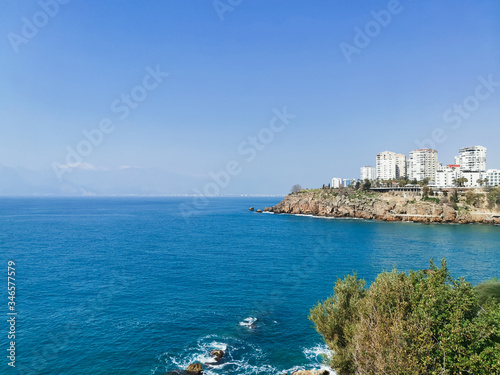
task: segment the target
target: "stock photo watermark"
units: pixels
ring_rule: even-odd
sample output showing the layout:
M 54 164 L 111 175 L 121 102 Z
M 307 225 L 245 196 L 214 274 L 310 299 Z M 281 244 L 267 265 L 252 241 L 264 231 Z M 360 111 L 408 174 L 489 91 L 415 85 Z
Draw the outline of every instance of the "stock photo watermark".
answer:
M 95 128 L 82 131 L 83 137 L 74 147 L 66 146 L 66 154 L 64 163 L 56 161 L 52 162 L 52 169 L 60 182 L 65 173 L 72 172 L 74 168 L 84 161 L 84 158 L 89 156 L 95 148 L 102 144 L 106 135 L 110 134 L 116 129 L 115 122 L 109 117 L 103 117 Z M 148 97 L 149 93 L 159 87 L 159 86 L 170 73 L 161 71 L 160 66 L 156 65 L 154 69 L 150 66 L 146 67 L 146 73 L 139 84 L 135 86 L 127 93 L 123 94 L 112 102 L 110 106 L 110 111 L 117 115 L 117 120 L 123 121 L 129 116 L 132 111 L 137 108 Z
M 462 127 L 464 120 L 469 119 L 471 115 L 479 109 L 482 103 L 492 97 L 498 87 L 500 87 L 500 81 L 495 81 L 492 74 L 489 74 L 486 78 L 483 76 L 478 76 L 477 79 L 478 83 L 473 94 L 466 97 L 461 101 L 453 104 L 450 108 L 444 111 L 442 115 L 443 121 L 447 124 L 448 128 L 442 127 L 438 127 L 433 130 L 428 138 L 422 139 L 415 139 L 415 143 L 419 149 L 430 148 L 435 149 L 437 145 L 446 142 L 449 130 L 457 131 Z
M 351 63 L 353 54 L 359 55 L 363 50 L 369 46 L 373 39 L 379 36 L 384 28 L 388 27 L 394 16 L 399 14 L 405 9 L 399 0 L 390 0 L 387 4 L 385 9 L 370 12 L 371 20 L 366 23 L 363 28 L 357 26 L 353 28 L 355 33 L 351 43 L 341 42 L 339 46 L 347 62 Z
M 205 184 L 202 190 L 195 188 L 193 190 L 194 195 L 192 204 L 188 204 L 182 203 L 179 207 L 180 214 L 187 220 L 196 211 L 205 207 L 208 203 L 207 197 L 214 197 L 220 195 L 223 189 L 228 187 L 232 179 L 242 173 L 243 169 L 243 163 L 237 160 L 233 159 L 226 163 L 226 167 L 216 172 L 211 171 L 209 175 L 212 180 Z M 294 119 L 296 115 L 287 112 L 287 108 L 283 107 L 282 111 L 276 108 L 272 109 L 274 115 L 269 122 L 268 126 L 261 128 L 256 135 L 248 136 L 246 140 L 240 143 L 237 148 L 238 154 L 244 158 L 245 163 L 250 163 L 255 160 L 259 152 L 263 151 L 274 139 L 276 134 L 280 133 L 285 130 L 286 126 L 290 124 L 290 120 Z
M 220 21 L 224 21 L 225 17 L 224 14 L 228 12 L 233 12 L 236 7 L 240 5 L 244 1 L 242 0 L 214 0 L 212 4 L 213 4 L 214 9 L 218 16 L 220 20 Z
M 17 315 L 16 300 L 16 265 L 15 261 L 11 260 L 7 264 L 7 282 L 8 300 L 7 304 L 8 308 L 7 313 L 7 320 L 8 326 L 7 337 L 8 343 L 7 354 L 8 366 L 12 367 L 16 367 L 16 319 Z
M 10 32 L 7 34 L 7 38 L 14 52 L 19 53 L 21 44 L 22 45 L 28 44 L 30 40 L 37 36 L 41 29 L 47 26 L 49 22 L 52 18 L 56 17 L 60 10 L 61 6 L 70 2 L 72 0 L 43 0 L 38 2 L 39 10 L 35 12 L 29 17 L 22 17 L 21 20 L 22 25 L 19 32 Z

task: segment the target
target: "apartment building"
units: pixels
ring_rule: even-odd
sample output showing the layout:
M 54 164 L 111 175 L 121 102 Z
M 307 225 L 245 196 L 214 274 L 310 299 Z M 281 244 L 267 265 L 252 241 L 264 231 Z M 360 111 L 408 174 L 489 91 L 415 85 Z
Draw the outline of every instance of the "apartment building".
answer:
M 446 187 L 451 187 L 456 186 L 455 181 L 459 178 L 461 174 L 459 165 L 448 165 L 446 166 L 438 166 L 435 174 L 434 183 L 435 186 L 443 188 Z
M 455 157 L 455 164 L 459 164 L 462 171 L 477 172 L 486 172 L 486 159 L 487 149 L 482 146 L 473 146 L 471 147 L 466 147 L 459 150 L 459 155 Z
M 427 177 L 431 183 L 435 181 L 436 177 L 436 172 L 439 166 L 438 157 L 438 152 L 433 149 L 422 149 L 416 150 L 410 152 L 407 164 L 407 169 L 408 179 L 411 180 L 424 181 Z
M 406 177 L 406 169 L 407 159 L 406 155 L 400 154 L 393 152 L 387 151 L 379 153 L 376 157 L 376 175 L 377 179 L 382 180 L 386 180 L 393 179 L 402 178 Z
M 500 170 L 498 169 L 490 169 L 486 171 L 486 172 L 483 176 L 483 181 L 484 179 L 488 180 L 483 184 L 485 185 L 495 187 L 500 186 Z
M 364 166 L 366 167 L 361 167 L 360 173 L 361 181 L 370 180 L 370 181 L 375 180 L 377 179 L 376 168 L 374 167 L 368 166 Z
M 343 179 L 341 178 L 332 178 L 331 188 L 341 188 L 339 187 L 343 186 Z

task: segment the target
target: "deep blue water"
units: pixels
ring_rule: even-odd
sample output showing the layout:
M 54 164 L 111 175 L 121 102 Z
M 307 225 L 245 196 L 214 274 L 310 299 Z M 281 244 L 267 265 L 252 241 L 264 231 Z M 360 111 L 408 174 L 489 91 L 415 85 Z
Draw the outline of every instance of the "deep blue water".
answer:
M 0 356 L 0 374 L 161 374 L 196 361 L 208 361 L 208 350 L 225 347 L 228 354 L 220 366 L 205 366 L 207 374 L 281 374 L 292 369 L 318 367 L 324 347 L 307 318 L 309 309 L 320 300 L 329 296 L 336 279 L 354 271 L 369 282 L 382 270 L 427 268 L 430 258 L 445 258 L 454 277 L 463 276 L 473 284 L 500 275 L 500 227 L 473 225 L 430 225 L 318 218 L 251 213 L 247 207 L 263 208 L 277 203 L 280 198 L 212 198 L 204 208 L 193 210 L 187 219 L 179 210 L 181 204 L 194 205 L 191 198 L 1 198 L 0 203 L 0 259 L 4 275 L 0 277 L 6 283 L 8 260 L 15 260 L 17 275 L 16 371 L 8 366 L 5 355 Z M 0 296 L 0 314 L 5 318 L 0 335 L 1 351 L 7 353 L 7 290 L 2 286 Z M 242 325 L 247 318 L 257 318 L 252 328 Z

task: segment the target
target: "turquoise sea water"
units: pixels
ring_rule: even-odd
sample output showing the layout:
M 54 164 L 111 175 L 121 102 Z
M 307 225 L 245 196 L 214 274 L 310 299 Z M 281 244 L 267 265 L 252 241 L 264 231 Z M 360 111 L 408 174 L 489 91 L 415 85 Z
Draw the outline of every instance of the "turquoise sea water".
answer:
M 8 259 L 16 262 L 16 369 L 10 368 L 4 355 L 0 356 L 0 374 L 160 374 L 185 366 L 194 361 L 209 362 L 208 350 L 223 347 L 228 353 L 221 363 L 205 365 L 206 374 L 278 374 L 300 368 L 319 368 L 322 352 L 326 351 L 307 318 L 310 307 L 330 295 L 336 278 L 352 272 L 370 281 L 381 271 L 397 266 L 400 271 L 427 267 L 430 258 L 445 258 L 454 277 L 463 276 L 473 284 L 500 275 L 500 226 L 431 225 L 317 218 L 249 212 L 247 207 L 261 208 L 279 203 L 279 198 L 212 198 L 204 207 L 194 210 L 187 219 L 179 210 L 181 204 L 193 206 L 193 198 L 0 198 L 0 259 L 4 275 L 0 277 L 6 283 Z M 0 294 L 0 313 L 5 319 L 0 334 L 1 352 L 7 353 L 7 290 L 2 286 Z

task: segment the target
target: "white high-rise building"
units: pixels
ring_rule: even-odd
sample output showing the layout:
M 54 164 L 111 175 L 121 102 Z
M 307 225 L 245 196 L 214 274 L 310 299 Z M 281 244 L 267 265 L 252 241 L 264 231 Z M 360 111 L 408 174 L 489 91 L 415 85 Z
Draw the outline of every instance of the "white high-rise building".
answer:
M 407 169 L 408 179 L 411 180 L 423 181 L 425 178 L 429 178 L 430 182 L 435 182 L 436 172 L 439 166 L 438 159 L 438 151 L 431 149 L 422 149 L 418 150 L 410 151 L 410 156 L 407 165 Z
M 491 186 L 493 187 L 500 186 L 500 170 L 498 169 L 488 169 L 484 175 L 483 173 L 483 181 L 484 179 L 488 180 L 483 184 L 486 186 Z
M 445 166 L 439 166 L 436 171 L 435 176 L 435 186 L 440 187 L 452 187 L 456 186 L 455 181 L 459 178 L 461 174 L 459 165 L 449 165 Z
M 376 180 L 377 177 L 376 172 L 376 168 L 369 166 L 364 166 L 366 167 L 361 167 L 360 175 L 361 179 L 361 181 L 370 180 L 370 181 L 375 180 Z
M 464 187 L 471 188 L 476 188 L 481 186 L 481 185 L 478 181 L 482 180 L 483 176 L 486 172 L 474 171 L 466 171 L 460 170 L 460 176 L 458 177 L 464 178 L 467 180 L 464 184 Z
M 343 182 L 342 178 L 332 178 L 332 188 L 341 188 L 339 187 L 343 186 Z
M 460 169 L 464 172 L 486 172 L 486 159 L 487 149 L 482 146 L 473 146 L 471 147 L 466 147 L 459 150 L 459 155 L 455 157 L 455 164 L 460 165 Z
M 406 177 L 406 156 L 402 154 L 398 154 L 393 152 L 385 151 L 376 155 L 376 175 L 377 179 L 382 180 L 396 179 Z

